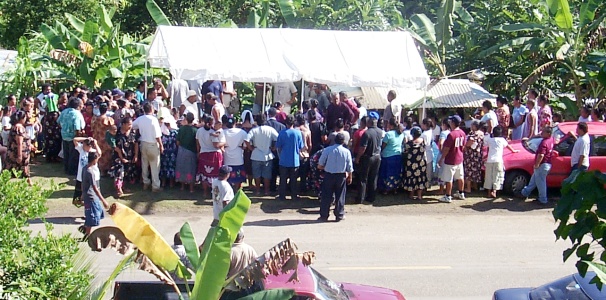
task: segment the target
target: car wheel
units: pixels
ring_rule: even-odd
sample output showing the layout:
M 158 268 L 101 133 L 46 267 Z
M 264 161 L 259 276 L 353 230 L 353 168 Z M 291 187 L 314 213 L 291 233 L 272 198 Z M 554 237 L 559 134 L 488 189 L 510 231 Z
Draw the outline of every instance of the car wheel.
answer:
M 514 195 L 521 192 L 522 189 L 528 184 L 530 177 L 526 172 L 522 171 L 513 171 L 511 172 L 507 172 L 505 178 L 504 187 L 504 191 L 510 194 Z

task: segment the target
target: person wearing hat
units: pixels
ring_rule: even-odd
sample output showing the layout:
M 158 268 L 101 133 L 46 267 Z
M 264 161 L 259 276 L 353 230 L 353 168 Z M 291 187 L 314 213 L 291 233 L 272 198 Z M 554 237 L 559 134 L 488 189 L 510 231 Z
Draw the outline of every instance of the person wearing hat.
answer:
M 367 123 L 368 128 L 361 137 L 355 163 L 360 166 L 360 186 L 358 198 L 358 203 L 369 202 L 371 203 L 375 201 L 377 185 L 377 180 L 381 162 L 381 149 L 384 132 L 377 127 L 379 116 L 377 112 L 374 111 L 369 113 L 369 117 Z
M 219 173 L 218 177 L 212 180 L 212 188 L 213 210 L 213 214 L 214 220 L 218 221 L 220 213 L 223 209 L 234 197 L 234 193 L 232 188 L 227 180 L 230 175 L 232 171 L 231 167 L 227 166 L 223 166 L 219 169 Z
M 523 105 L 522 100 L 520 96 L 515 96 L 513 100 L 512 122 L 511 127 L 512 125 L 512 140 L 521 140 L 524 136 L 525 121 L 527 113 L 529 112 L 525 105 Z
M 160 171 L 159 175 L 163 186 L 166 187 L 168 181 L 170 188 L 174 187 L 176 170 L 177 150 L 178 150 L 177 143 L 178 126 L 175 119 L 170 113 L 169 109 L 163 107 L 162 109 L 161 127 L 162 135 L 161 139 L 164 150 L 160 158 Z
M 198 97 L 197 93 L 193 90 L 188 90 L 186 100 L 181 103 L 179 107 L 179 115 L 182 116 L 186 115 L 188 112 L 193 114 L 195 123 L 199 120 L 200 116 L 200 109 L 198 105 L 199 104 Z
M 113 101 L 116 101 L 123 98 L 125 95 L 124 91 L 123 93 L 119 88 L 114 88 L 112 91 L 112 95 Z
M 323 150 L 318 163 L 318 169 L 323 170 L 325 175 L 321 186 L 322 191 L 319 221 L 328 221 L 330 207 L 334 197 L 335 203 L 334 213 L 337 223 L 345 218 L 345 213 L 344 208 L 346 196 L 346 186 L 352 182 L 353 166 L 352 156 L 350 151 L 344 147 L 345 137 L 341 132 L 335 138 L 335 144 Z
M 456 199 L 465 200 L 464 187 L 464 170 L 463 166 L 464 150 L 466 135 L 459 127 L 462 121 L 459 115 L 454 115 L 448 118 L 449 126 L 451 130 L 446 139 L 443 145 L 441 152 L 442 155 L 438 164 L 443 164 L 444 168 L 441 173 L 441 178 L 445 185 L 445 194 L 439 201 L 448 203 L 452 202 L 453 195 Z M 458 191 L 452 195 L 453 183 L 456 179 Z

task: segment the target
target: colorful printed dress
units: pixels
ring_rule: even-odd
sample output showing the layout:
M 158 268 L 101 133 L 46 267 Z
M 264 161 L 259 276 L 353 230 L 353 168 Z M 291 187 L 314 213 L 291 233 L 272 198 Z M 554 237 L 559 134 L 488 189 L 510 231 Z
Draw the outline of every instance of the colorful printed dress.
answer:
M 546 105 L 538 110 L 538 120 L 539 126 L 537 130 L 540 132 L 542 127 L 543 128 L 546 126 L 551 126 L 552 122 L 552 113 L 551 108 L 547 105 Z
M 108 117 L 105 115 L 97 117 L 93 117 L 91 125 L 92 133 L 92 137 L 97 141 L 102 152 L 102 156 L 99 160 L 98 165 L 101 173 L 104 174 L 110 169 L 112 163 L 113 151 L 109 144 L 105 141 L 106 132 L 115 124 L 113 118 Z
M 404 191 L 413 191 L 422 190 L 428 188 L 429 184 L 427 180 L 427 164 L 425 158 L 425 144 L 423 140 L 420 144 L 413 141 L 406 142 L 406 148 L 405 152 L 406 156 L 406 161 L 404 169 L 403 184 Z
M 57 121 L 59 117 L 59 112 L 49 112 L 42 121 L 44 121 L 43 128 L 45 139 L 45 143 L 44 152 L 46 156 L 47 161 L 52 161 L 57 159 L 62 147 L 62 142 L 61 129 Z
M 470 147 L 465 147 L 464 152 L 464 170 L 465 180 L 468 180 L 472 182 L 478 183 L 482 182 L 483 178 L 482 176 L 483 158 L 483 134 L 480 130 L 475 132 L 471 132 L 468 136 L 468 141 L 473 141 L 473 145 Z
M 30 178 L 30 166 L 29 168 L 31 149 L 31 139 L 26 130 L 21 124 L 17 124 L 12 127 L 9 134 L 9 142 L 6 160 L 6 169 L 11 170 L 17 171 L 21 171 L 24 178 Z M 22 137 L 21 148 L 22 146 L 22 156 L 20 161 L 18 158 L 18 152 L 19 144 L 17 140 L 18 135 Z
M 177 159 L 177 153 L 178 149 L 177 144 L 177 138 L 178 130 L 174 129 L 171 129 L 168 135 L 163 134 L 161 139 L 164 148 L 164 152 L 161 156 L 160 178 L 165 179 L 175 179 L 175 171 Z
M 321 198 L 321 188 L 324 177 L 324 171 L 318 169 L 319 160 L 324 149 L 319 149 L 315 154 L 310 157 L 310 178 L 307 182 L 308 189 L 314 191 L 318 196 L 318 198 Z
M 114 149 L 113 154 L 113 164 L 108 173 L 113 177 L 117 179 L 126 180 L 130 181 L 132 183 L 139 178 L 139 169 L 134 162 L 134 159 L 136 155 L 135 148 L 137 141 L 135 131 L 131 130 L 125 134 L 118 130 L 116 137 L 116 147 L 121 150 L 124 158 L 129 162 L 123 163 Z

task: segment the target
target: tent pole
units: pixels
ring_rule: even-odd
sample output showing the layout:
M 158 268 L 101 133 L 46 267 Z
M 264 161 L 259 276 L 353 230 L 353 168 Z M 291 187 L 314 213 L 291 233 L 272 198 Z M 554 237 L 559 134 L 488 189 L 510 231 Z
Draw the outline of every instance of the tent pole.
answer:
M 304 78 L 302 78 L 301 81 L 301 101 L 300 103 L 298 112 L 301 113 L 302 113 L 302 104 L 305 99 L 305 88 L 304 83 L 305 85 Z
M 426 117 L 426 106 L 425 106 L 427 98 L 427 86 L 425 87 L 424 88 L 423 104 L 422 109 L 422 119 L 425 119 Z
M 261 114 L 265 114 L 266 100 L 266 82 L 264 82 L 263 85 L 263 99 L 262 103 Z
M 147 84 L 148 66 L 148 62 L 146 59 L 145 63 L 144 78 L 145 85 L 144 92 L 145 99 L 147 99 L 147 91 L 148 87 Z

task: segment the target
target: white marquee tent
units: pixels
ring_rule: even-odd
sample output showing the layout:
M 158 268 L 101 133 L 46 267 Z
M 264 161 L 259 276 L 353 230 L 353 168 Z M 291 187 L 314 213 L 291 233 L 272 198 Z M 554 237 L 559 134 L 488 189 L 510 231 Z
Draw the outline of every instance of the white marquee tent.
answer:
M 413 39 L 408 32 L 377 32 L 312 30 L 280 28 L 276 29 L 210 28 L 167 26 L 159 26 L 149 50 L 148 61 L 152 67 L 169 69 L 176 78 L 188 80 L 228 80 L 246 82 L 281 82 L 302 80 L 321 83 L 350 86 L 424 89 L 430 81 L 428 75 Z

